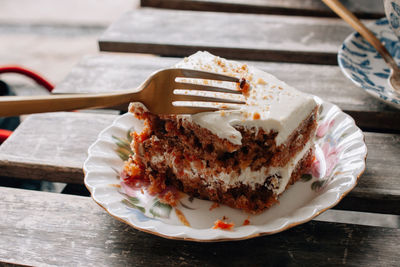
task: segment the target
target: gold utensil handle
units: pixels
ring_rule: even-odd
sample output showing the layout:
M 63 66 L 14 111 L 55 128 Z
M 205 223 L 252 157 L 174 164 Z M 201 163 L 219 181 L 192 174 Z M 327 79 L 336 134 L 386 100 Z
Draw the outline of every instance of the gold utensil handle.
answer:
M 382 56 L 385 61 L 393 68 L 398 68 L 396 63 L 390 55 L 390 54 L 385 47 L 377 37 L 352 13 L 346 8 L 337 0 L 321 0 L 329 7 L 339 16 L 345 21 L 354 29 L 364 37 Z
M 116 106 L 128 102 L 132 99 L 132 93 L 128 94 L 125 92 L 123 93 L 87 94 L 73 94 L 57 95 L 35 96 L 8 96 L 0 97 L 0 117 L 15 116 L 23 114 L 40 113 L 44 112 L 65 111 L 89 108 L 96 108 L 112 106 Z

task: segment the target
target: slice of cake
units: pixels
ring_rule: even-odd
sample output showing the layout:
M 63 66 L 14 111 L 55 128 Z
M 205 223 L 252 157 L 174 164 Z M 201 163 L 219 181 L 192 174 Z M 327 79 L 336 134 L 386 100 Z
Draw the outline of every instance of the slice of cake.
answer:
M 192 196 L 210 200 L 253 213 L 261 212 L 278 202 L 278 198 L 291 184 L 295 183 L 310 166 L 313 159 L 313 141 L 315 133 L 318 106 L 313 97 L 298 91 L 271 75 L 256 68 L 240 63 L 223 59 L 206 52 L 199 52 L 178 63 L 175 67 L 198 69 L 231 75 L 242 79 L 237 89 L 243 91 L 243 95 L 238 95 L 247 102 L 238 109 L 200 113 L 193 115 L 177 115 L 159 116 L 151 113 L 140 103 L 131 104 L 130 111 L 139 119 L 144 121 L 145 127 L 141 133 L 133 133 L 132 149 L 134 153 L 126 163 L 123 175 L 126 181 L 134 183 L 135 179 L 144 179 L 150 183 L 149 191 L 153 194 L 162 193 L 164 201 L 175 204 L 174 194 L 164 194 L 165 190 L 171 185 Z

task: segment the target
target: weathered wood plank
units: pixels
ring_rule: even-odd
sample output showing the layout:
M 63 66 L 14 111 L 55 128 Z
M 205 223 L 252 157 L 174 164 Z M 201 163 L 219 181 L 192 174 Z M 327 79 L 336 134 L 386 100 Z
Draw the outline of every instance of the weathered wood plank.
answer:
M 96 138 L 98 133 L 116 117 L 111 115 L 69 113 L 65 112 L 39 115 L 33 115 L 23 122 L 17 130 L 0 148 L 0 176 L 35 179 L 69 183 L 83 183 L 83 176 L 82 167 L 86 154 L 87 149 Z M 348 205 L 354 210 L 376 211 L 376 207 L 364 204 L 369 201 L 377 201 L 381 203 L 386 203 L 381 212 L 385 213 L 400 214 L 400 171 L 396 166 L 400 166 L 400 134 L 383 134 L 365 132 L 366 141 L 369 152 L 368 154 L 366 171 L 360 179 L 358 186 L 349 194 L 349 198 L 356 198 L 363 201 Z M 45 130 L 38 129 L 40 124 Z
M 26 118 L 9 139 L 0 146 L 0 176 L 35 179 L 57 182 L 78 183 L 83 183 L 81 167 L 87 156 L 87 150 L 90 144 L 95 141 L 99 132 L 111 123 L 115 116 L 111 115 L 97 114 L 94 116 L 91 114 L 72 112 L 74 113 L 52 113 L 33 115 Z
M 302 265 L 307 266 L 322 262 L 329 266 L 348 264 L 354 266 L 374 266 L 378 265 L 395 266 L 400 258 L 398 251 L 400 236 L 400 229 L 313 221 L 278 234 L 237 242 L 211 243 L 199 243 L 169 240 L 138 231 L 112 218 L 89 198 L 6 188 L 0 188 L 0 208 L 2 212 L 0 219 L 0 231 L 2 235 L 0 242 L 0 261 L 28 265 L 119 266 L 135 265 L 148 266 L 171 265 L 209 266 L 232 265 L 237 266 L 248 265 L 249 261 L 253 265 Z
M 400 183 L 400 168 L 399 170 L 400 162 L 400 135 L 396 134 L 365 133 L 365 140 L 368 149 L 367 164 L 367 170 L 363 175 L 359 182 L 359 186 L 352 191 L 352 195 L 358 197 L 364 196 L 364 197 L 369 198 L 368 194 L 371 194 L 371 190 L 366 189 L 371 187 L 376 192 L 381 192 L 377 195 L 384 196 L 399 196 L 398 191 Z M 400 201 L 400 198 L 396 199 Z
M 249 64 L 271 73 L 279 78 L 301 90 L 318 96 L 337 105 L 356 119 L 357 124 L 362 128 L 380 131 L 388 130 L 400 132 L 400 117 L 398 111 L 368 95 L 363 89 L 359 88 L 346 78 L 337 66 L 281 63 L 245 61 Z M 54 93 L 66 93 L 103 92 L 135 88 L 153 72 L 159 69 L 172 66 L 181 59 L 161 57 L 130 55 L 121 56 L 113 55 L 98 55 L 84 58 L 55 89 Z
M 127 54 L 121 55 L 100 54 L 93 56 L 85 56 L 77 65 L 73 67 L 63 81 L 56 85 L 52 93 L 93 93 L 108 92 L 114 90 L 125 90 L 134 88 L 138 86 L 152 73 L 156 70 L 172 66 L 181 59 L 134 54 L 136 55 Z
M 149 53 L 167 56 L 187 56 L 199 50 L 207 50 L 223 57 L 241 59 L 269 61 L 326 64 L 337 64 L 337 50 L 345 38 L 352 32 L 351 28 L 339 19 L 285 16 L 221 13 L 149 9 L 141 9 L 126 13 L 118 20 L 109 27 L 99 40 L 100 51 Z
M 146 7 L 151 7 L 186 10 L 203 11 L 231 12 L 242 13 L 269 14 L 288 15 L 311 16 L 337 16 L 319 0 L 297 1 L 299 0 L 228 0 L 230 1 L 222 0 L 141 0 L 141 6 Z M 382 2 L 374 0 L 358 0 L 354 1 L 342 1 L 345 6 L 354 13 L 357 17 L 366 19 L 379 18 L 385 16 Z

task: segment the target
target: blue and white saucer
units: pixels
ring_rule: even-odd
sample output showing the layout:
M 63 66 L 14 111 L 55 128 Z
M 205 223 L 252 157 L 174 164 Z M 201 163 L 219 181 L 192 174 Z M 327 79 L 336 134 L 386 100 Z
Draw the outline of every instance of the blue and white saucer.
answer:
M 396 93 L 391 87 L 389 83 L 389 78 L 390 70 L 378 52 L 358 33 L 353 33 L 346 38 L 338 53 L 338 60 L 340 68 L 345 75 L 357 85 L 365 89 L 367 93 L 396 108 L 400 109 L 400 94 Z M 386 18 L 382 18 L 367 26 L 385 45 L 387 49 L 396 61 L 400 62 L 400 43 L 397 37 L 394 35 Z

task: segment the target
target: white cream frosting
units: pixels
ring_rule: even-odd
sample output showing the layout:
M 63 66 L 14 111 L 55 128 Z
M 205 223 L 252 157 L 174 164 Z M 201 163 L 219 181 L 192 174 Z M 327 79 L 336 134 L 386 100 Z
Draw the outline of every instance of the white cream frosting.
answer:
M 237 62 L 224 59 L 213 55 L 207 52 L 198 52 L 175 65 L 176 67 L 202 70 L 226 74 L 240 78 L 245 78 L 250 85 L 249 96 L 237 95 L 232 95 L 232 98 L 245 99 L 246 104 L 238 106 L 238 109 L 221 111 L 200 113 L 190 116 L 184 116 L 200 126 L 209 130 L 222 139 L 228 139 L 232 144 L 241 145 L 241 133 L 232 126 L 242 126 L 248 129 L 254 128 L 256 129 L 261 128 L 268 132 L 271 130 L 278 132 L 275 140 L 277 145 L 284 143 L 288 137 L 309 114 L 314 109 L 317 104 L 312 96 L 301 92 L 286 84 L 270 74 L 248 65 Z M 211 85 L 221 87 L 225 87 L 225 85 L 217 82 L 207 82 Z

